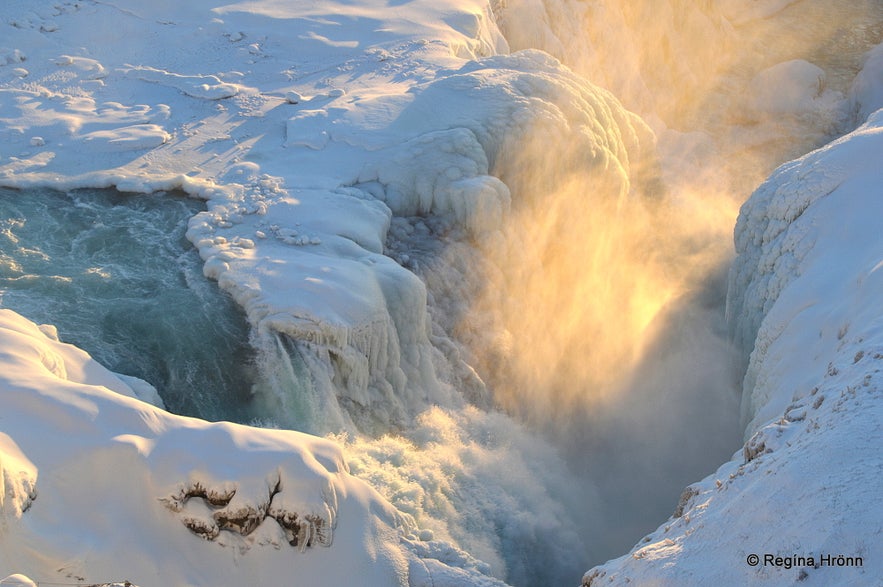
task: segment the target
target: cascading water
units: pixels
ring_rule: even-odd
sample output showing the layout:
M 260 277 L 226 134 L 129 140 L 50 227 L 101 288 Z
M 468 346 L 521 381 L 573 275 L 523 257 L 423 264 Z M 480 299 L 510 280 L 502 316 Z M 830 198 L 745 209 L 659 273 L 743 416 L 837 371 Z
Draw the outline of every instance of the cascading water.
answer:
M 273 332 L 253 334 L 235 304 L 203 275 L 200 257 L 184 237 L 188 219 L 202 209 L 200 201 L 173 194 L 128 195 L 112 190 L 4 190 L 0 190 L 0 304 L 37 322 L 56 325 L 61 339 L 83 348 L 112 370 L 144 379 L 156 387 L 170 411 L 215 420 L 223 419 L 325 434 L 346 429 L 330 378 L 309 346 Z M 575 486 L 556 450 L 505 415 L 451 405 L 422 413 L 409 429 L 392 436 L 355 435 L 348 439 L 352 471 L 375 484 L 403 511 L 414 515 L 425 537 L 434 535 L 438 557 L 461 556 L 444 544 L 450 540 L 484 561 L 474 563 L 517 584 L 541 584 L 575 575 L 581 569 L 583 548 L 573 522 L 596 510 L 584 504 L 585 487 Z M 547 564 L 532 565 L 534 556 L 540 556 Z
M 36 322 L 56 325 L 62 340 L 76 344 L 112 370 L 146 380 L 156 387 L 170 411 L 214 420 L 225 419 L 247 421 L 264 415 L 255 412 L 249 398 L 254 376 L 254 353 L 248 343 L 249 329 L 242 313 L 228 297 L 202 275 L 202 262 L 193 247 L 183 238 L 188 219 L 204 207 L 199 201 L 169 194 L 136 195 L 107 190 L 80 190 L 68 192 L 45 190 L 16 191 L 0 189 L 0 306 L 15 310 Z
M 323 433 L 342 429 L 318 394 L 304 358 L 294 343 L 278 333 L 253 334 L 239 307 L 216 284 L 203 276 L 201 257 L 184 236 L 188 222 L 205 204 L 181 194 L 126 194 L 110 189 L 69 191 L 0 189 L 0 307 L 10 308 L 35 321 L 55 325 L 62 339 L 88 351 L 93 357 L 116 372 L 142 379 L 155 386 L 169 411 L 210 420 L 227 420 Z

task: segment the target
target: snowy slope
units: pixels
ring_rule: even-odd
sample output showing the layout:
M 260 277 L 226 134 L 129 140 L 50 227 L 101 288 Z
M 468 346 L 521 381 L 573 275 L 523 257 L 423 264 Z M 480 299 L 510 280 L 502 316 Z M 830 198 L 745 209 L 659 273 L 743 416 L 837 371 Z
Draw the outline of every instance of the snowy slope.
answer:
M 128 385 L 73 346 L 59 342 L 32 323 L 7 309 L 0 314 L 2 344 L 0 390 L 4 409 L 0 419 L 0 463 L 3 485 L 0 519 L 0 575 L 16 569 L 41 582 L 67 579 L 95 583 L 131 578 L 141 585 L 272 585 L 281 577 L 296 575 L 307 585 L 346 584 L 355 576 L 365 585 L 502 584 L 475 571 L 475 560 L 449 545 L 418 540 L 412 519 L 399 513 L 363 482 L 349 475 L 338 444 L 293 431 L 266 430 L 178 417 L 136 400 Z M 443 559 L 461 568 L 447 567 Z
M 383 547 L 385 540 L 397 544 L 397 515 L 366 487 L 346 474 L 339 450 L 332 443 L 293 432 L 265 431 L 221 423 L 212 424 L 174 416 L 136 400 L 128 386 L 76 348 L 54 340 L 31 323 L 8 310 L 0 312 L 2 323 L 2 465 L 5 484 L 0 555 L 2 569 L 17 569 L 41 580 L 66 576 L 98 581 L 138 576 L 146 585 L 174 577 L 178 584 L 233 581 L 241 584 L 295 570 L 340 583 L 357 571 L 378 584 L 394 583 L 406 564 L 395 546 Z M 350 557 L 331 566 L 322 563 L 333 538 L 337 546 L 352 551 Z M 224 563 L 263 543 L 273 545 L 231 567 Z M 360 544 L 364 533 L 370 535 L 377 554 L 371 557 Z M 299 548 L 326 552 L 317 556 L 291 555 Z M 339 516 L 352 517 L 351 526 L 339 522 Z M 205 539 L 192 535 L 185 527 L 204 534 Z M 344 531 L 334 537 L 335 526 Z
M 878 504 L 883 449 L 883 377 L 883 333 L 879 303 L 883 295 L 880 185 L 883 181 L 883 112 L 877 112 L 858 130 L 776 171 L 743 206 L 736 229 L 737 259 L 731 274 L 729 312 L 733 332 L 751 358 L 744 384 L 743 416 L 747 425 L 745 447 L 715 473 L 686 489 L 673 517 L 624 556 L 588 571 L 584 585 L 652 584 L 657 585 L 737 584 L 752 585 L 879 585 L 883 574 L 879 553 L 883 516 Z M 756 568 L 746 562 L 752 553 L 761 557 Z

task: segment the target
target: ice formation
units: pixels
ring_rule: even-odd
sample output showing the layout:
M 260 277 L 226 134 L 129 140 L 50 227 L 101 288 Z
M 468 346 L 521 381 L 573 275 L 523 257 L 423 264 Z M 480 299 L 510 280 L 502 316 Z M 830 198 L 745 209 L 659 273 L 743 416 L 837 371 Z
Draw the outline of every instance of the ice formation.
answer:
M 2 443 L 0 453 L 0 504 L 0 521 L 4 530 L 8 519 L 19 519 L 24 512 L 29 508 L 36 497 L 36 486 L 37 470 L 8 435 L 4 433 L 0 439 Z

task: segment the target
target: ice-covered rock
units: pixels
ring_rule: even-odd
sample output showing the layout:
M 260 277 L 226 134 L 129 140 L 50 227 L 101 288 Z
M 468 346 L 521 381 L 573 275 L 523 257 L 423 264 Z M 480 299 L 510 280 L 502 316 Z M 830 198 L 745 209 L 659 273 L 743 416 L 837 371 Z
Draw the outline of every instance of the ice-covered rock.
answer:
M 878 73 L 883 70 L 883 43 L 872 49 L 866 54 L 862 68 L 851 85 L 849 95 L 852 108 L 853 122 L 856 126 L 861 124 L 874 112 L 883 106 L 883 81 Z
M 757 74 L 750 83 L 752 90 L 748 99 L 748 106 L 762 116 L 814 116 L 821 117 L 836 108 L 838 101 L 843 98 L 828 90 L 825 70 L 816 65 L 800 59 L 780 63 L 765 69 Z
M 785 165 L 760 187 L 744 207 L 736 228 L 737 259 L 731 278 L 728 313 L 733 333 L 750 359 L 746 376 L 743 416 L 747 421 L 764 422 L 784 408 L 783 402 L 791 401 L 783 396 L 773 402 L 772 394 L 780 394 L 781 378 L 787 374 L 767 365 L 769 354 L 786 331 L 797 332 L 799 327 L 812 343 L 790 360 L 797 363 L 798 357 L 812 357 L 802 378 L 813 387 L 831 369 L 839 370 L 837 358 L 850 341 L 871 338 L 859 331 L 872 328 L 873 321 L 858 317 L 874 310 L 861 302 L 875 285 L 873 277 L 880 256 L 870 216 L 877 203 L 871 187 L 879 177 L 879 161 L 873 156 L 880 142 L 879 114 L 874 116 L 862 128 L 799 160 Z M 859 349 L 848 348 L 848 365 Z

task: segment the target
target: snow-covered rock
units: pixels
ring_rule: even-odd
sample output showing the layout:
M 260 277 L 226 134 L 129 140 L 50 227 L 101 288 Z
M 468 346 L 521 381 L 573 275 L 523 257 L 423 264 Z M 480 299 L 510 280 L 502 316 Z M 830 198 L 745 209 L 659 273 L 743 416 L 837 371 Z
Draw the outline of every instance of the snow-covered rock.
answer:
M 750 432 L 785 408 L 782 387 L 790 384 L 788 364 L 779 369 L 770 365 L 789 354 L 789 365 L 801 363 L 802 379 L 811 389 L 830 372 L 845 370 L 861 349 L 862 340 L 871 340 L 876 308 L 869 301 L 876 283 L 874 271 L 880 261 L 883 244 L 878 246 L 873 219 L 879 206 L 874 187 L 881 176 L 875 153 L 881 143 L 880 114 L 873 115 L 863 127 L 827 146 L 779 169 L 754 195 L 744 207 L 735 231 L 738 256 L 732 275 L 729 298 L 729 316 L 736 339 L 750 357 L 746 378 L 743 414 Z M 798 333 L 805 335 L 799 353 L 796 347 L 772 349 L 788 331 L 796 343 Z
M 423 553 L 408 546 L 414 525 L 365 484 L 349 475 L 337 443 L 291 431 L 257 429 L 228 423 L 210 423 L 173 415 L 108 388 L 126 391 L 125 384 L 78 349 L 47 337 L 37 326 L 9 310 L 0 310 L 0 423 L 4 432 L 0 434 L 0 570 L 20 570 L 44 583 L 72 578 L 97 585 L 125 575 L 141 585 L 189 584 L 257 584 L 296 573 L 307 585 L 344 584 L 354 576 L 371 585 L 408 585 L 408 571 Z M 418 575 L 425 578 L 465 577 L 493 585 L 494 581 L 473 568 L 455 569 L 439 563 Z
M 852 114 L 856 125 L 861 124 L 874 112 L 883 106 L 883 81 L 878 73 L 883 70 L 883 43 L 874 48 L 865 55 L 862 68 L 854 80 L 850 88 L 849 96 L 852 107 Z

